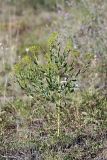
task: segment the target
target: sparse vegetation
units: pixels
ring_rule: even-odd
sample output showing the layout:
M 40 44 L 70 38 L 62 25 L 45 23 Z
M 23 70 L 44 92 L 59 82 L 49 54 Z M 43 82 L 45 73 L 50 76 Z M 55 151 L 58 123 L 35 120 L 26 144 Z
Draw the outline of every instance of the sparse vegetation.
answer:
M 0 2 L 0 160 L 83 160 L 107 160 L 107 81 L 106 83 L 107 77 L 106 32 L 106 26 L 107 22 L 106 17 L 106 13 L 107 5 L 106 0 L 102 1 L 98 0 L 90 1 L 92 0 L 60 0 L 62 1 L 56 0 L 22 0 L 18 1 L 14 0 L 5 0 Z

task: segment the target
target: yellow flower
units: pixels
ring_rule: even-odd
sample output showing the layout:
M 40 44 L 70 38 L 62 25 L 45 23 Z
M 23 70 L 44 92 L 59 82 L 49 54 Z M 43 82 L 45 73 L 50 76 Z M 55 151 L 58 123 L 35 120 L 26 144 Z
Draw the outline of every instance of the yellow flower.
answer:
M 29 50 L 32 54 L 33 52 L 33 56 L 34 55 L 39 53 L 41 49 L 39 45 L 34 45 L 30 47 L 29 46 Z
M 21 61 L 22 64 L 29 64 L 31 62 L 31 58 L 30 57 L 26 55 L 26 56 L 23 57 Z
M 17 72 L 21 70 L 24 66 L 30 64 L 31 62 L 31 58 L 30 57 L 26 55 L 26 56 L 23 57 L 20 62 L 15 65 L 14 66 L 13 71 Z
M 48 41 L 49 48 L 50 46 L 51 48 L 52 44 L 53 46 L 56 41 L 58 37 L 58 33 L 57 32 L 53 32 L 49 38 Z

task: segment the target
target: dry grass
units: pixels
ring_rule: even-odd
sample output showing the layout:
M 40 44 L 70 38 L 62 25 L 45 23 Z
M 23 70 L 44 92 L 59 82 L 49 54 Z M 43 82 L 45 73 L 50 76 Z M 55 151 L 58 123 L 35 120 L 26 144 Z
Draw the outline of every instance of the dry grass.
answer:
M 106 79 L 107 81 L 106 71 L 100 70 L 105 68 L 102 64 L 104 62 L 106 67 L 106 54 L 107 16 L 106 12 L 107 8 L 106 0 L 102 1 L 91 0 L 81 1 L 74 0 L 69 2 L 67 7 L 58 5 L 56 10 L 48 10 L 41 8 L 35 11 L 30 5 L 24 6 L 10 5 L 5 1 L 0 1 L 0 160 L 8 159 L 27 160 L 33 159 L 44 160 L 70 160 L 74 159 L 79 160 L 101 160 L 101 158 L 107 159 L 107 152 L 106 154 L 107 143 L 106 114 L 107 110 L 106 108 L 107 100 L 104 95 L 104 101 L 102 95 L 106 94 Z M 80 81 L 82 84 L 81 91 L 85 88 L 89 88 L 89 97 L 85 92 L 77 92 L 72 99 L 72 104 L 67 108 L 66 108 L 62 114 L 62 137 L 59 139 L 53 136 L 56 131 L 56 123 L 55 110 L 52 104 L 45 105 L 45 108 L 38 106 L 37 102 L 34 102 L 31 97 L 27 97 L 25 94 L 14 81 L 11 76 L 14 64 L 18 62 L 22 56 L 26 54 L 25 47 L 39 42 L 44 49 L 48 35 L 54 31 L 58 31 L 65 38 L 70 37 L 73 42 L 73 46 L 79 50 L 84 54 L 86 52 L 93 52 L 97 57 L 97 63 L 93 62 L 91 70 L 89 70 L 80 77 Z M 101 96 L 93 98 L 91 95 L 95 90 L 95 86 L 99 91 Z M 105 107 L 103 109 L 103 102 L 105 103 Z M 102 103 L 99 102 L 100 97 Z M 87 122 L 90 120 L 91 118 L 91 122 Z

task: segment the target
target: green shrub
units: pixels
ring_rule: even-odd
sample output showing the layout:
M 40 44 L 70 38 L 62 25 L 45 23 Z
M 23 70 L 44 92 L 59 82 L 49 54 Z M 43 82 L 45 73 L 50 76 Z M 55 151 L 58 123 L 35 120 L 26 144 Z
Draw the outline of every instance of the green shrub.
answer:
M 79 52 L 73 49 L 71 44 L 69 40 L 64 48 L 61 47 L 61 43 L 59 42 L 59 38 L 57 33 L 53 33 L 51 37 L 49 38 L 48 43 L 48 49 L 47 53 L 44 53 L 45 51 L 41 49 L 41 47 L 37 45 L 33 46 L 28 49 L 29 51 L 29 55 L 24 57 L 15 67 L 16 77 L 16 79 L 20 86 L 26 93 L 27 95 L 31 95 L 35 100 L 36 101 L 37 99 L 40 103 L 44 101 L 44 104 L 48 103 L 52 103 L 56 106 L 57 112 L 57 126 L 58 124 L 57 133 L 59 137 L 60 123 L 60 109 L 66 106 L 66 103 L 68 103 L 71 101 L 72 93 L 74 92 L 75 86 L 75 82 L 77 81 L 77 77 L 81 72 L 81 65 L 79 65 L 78 60 L 79 56 Z M 42 58 L 41 57 L 41 53 L 43 53 Z

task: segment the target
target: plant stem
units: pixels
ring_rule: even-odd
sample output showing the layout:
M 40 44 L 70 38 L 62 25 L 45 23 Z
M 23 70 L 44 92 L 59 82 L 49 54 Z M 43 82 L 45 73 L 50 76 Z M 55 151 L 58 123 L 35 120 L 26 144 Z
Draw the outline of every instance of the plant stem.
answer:
M 57 117 L 57 135 L 59 138 L 60 134 L 60 106 L 58 106 Z
M 58 98 L 57 111 L 57 137 L 61 136 L 60 135 L 60 111 L 61 99 L 60 100 L 61 96 L 59 92 L 58 94 Z M 60 76 L 58 76 L 58 82 L 60 86 Z

